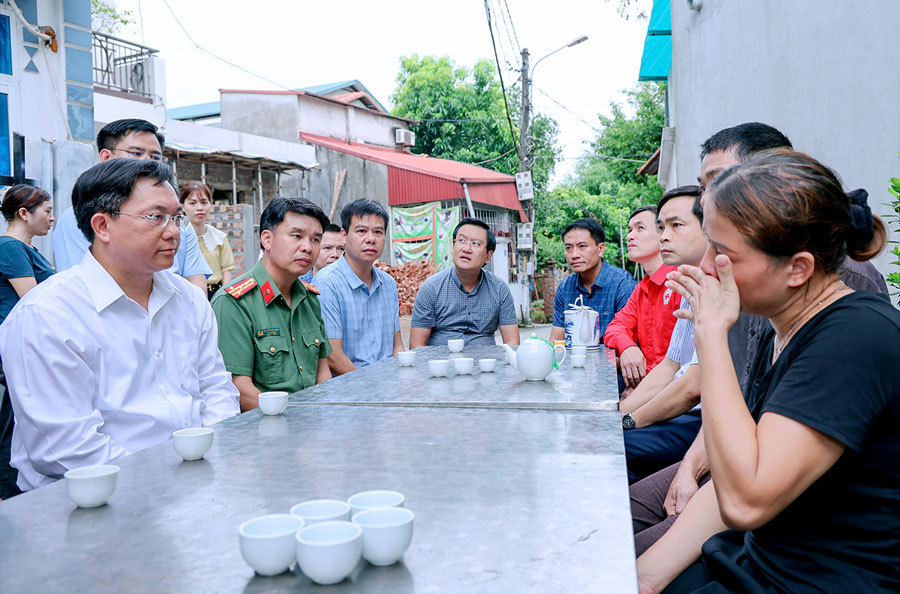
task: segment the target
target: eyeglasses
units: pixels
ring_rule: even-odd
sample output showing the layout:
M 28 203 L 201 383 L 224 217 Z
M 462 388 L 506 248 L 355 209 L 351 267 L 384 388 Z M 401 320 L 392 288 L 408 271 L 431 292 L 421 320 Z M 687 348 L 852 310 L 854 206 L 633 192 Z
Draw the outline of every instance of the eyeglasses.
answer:
M 136 150 L 130 149 L 121 149 L 115 148 L 111 151 L 117 151 L 125 153 L 138 160 L 148 159 L 164 163 L 168 163 L 168 158 L 159 153 L 149 153 L 143 150 L 137 149 Z
M 471 245 L 475 249 L 481 248 L 485 245 L 482 241 L 478 240 L 469 240 L 465 238 L 459 237 L 454 240 L 454 243 L 460 246 Z
M 176 215 L 172 215 L 156 213 L 148 215 L 129 213 L 118 211 L 114 211 L 114 214 L 120 215 L 124 215 L 143 218 L 150 222 L 151 226 L 158 228 L 163 228 L 167 226 L 171 220 L 174 222 L 179 230 L 186 228 L 188 221 L 188 217 L 182 214 Z

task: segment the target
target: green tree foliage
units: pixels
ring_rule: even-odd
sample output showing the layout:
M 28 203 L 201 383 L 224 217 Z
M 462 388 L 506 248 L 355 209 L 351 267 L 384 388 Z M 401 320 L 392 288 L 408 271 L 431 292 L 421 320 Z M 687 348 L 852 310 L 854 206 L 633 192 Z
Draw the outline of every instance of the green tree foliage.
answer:
M 106 0 L 91 0 L 91 12 L 92 28 L 96 31 L 112 35 L 116 34 L 121 27 L 126 26 L 134 22 L 132 18 L 132 11 L 127 10 L 121 11 L 117 11 L 113 3 Z
M 889 203 L 895 213 L 887 216 L 888 219 L 894 223 L 894 231 L 900 233 L 900 177 L 892 177 L 890 181 L 889 191 L 895 198 Z M 887 282 L 895 289 L 893 295 L 900 295 L 900 272 L 891 272 L 886 275 Z M 890 252 L 897 258 L 892 263 L 894 266 L 900 266 L 900 247 L 894 245 Z M 898 305 L 900 305 L 900 297 L 898 297 Z M 896 244 L 900 242 L 892 242 Z
M 627 233 L 628 216 L 634 208 L 647 204 L 656 204 L 662 193 L 654 176 L 637 176 L 637 169 L 659 146 L 664 125 L 665 83 L 640 83 L 633 89 L 626 92 L 626 100 L 633 115 L 627 115 L 625 106 L 613 103 L 611 116 L 599 116 L 601 131 L 590 144 L 591 150 L 579 160 L 573 177 L 546 195 L 536 197 L 535 204 L 537 227 L 538 260 L 541 265 L 551 256 L 558 262 L 565 261 L 560 234 L 568 222 L 581 217 L 594 217 L 601 221 L 607 234 L 605 260 L 621 266 L 620 242 Z
M 512 175 L 519 170 L 519 161 L 506 115 L 502 90 L 494 63 L 486 59 L 480 60 L 471 68 L 456 65 L 450 57 L 420 56 L 414 54 L 401 58 L 396 90 L 391 97 L 394 107 L 392 115 L 419 121 L 412 129 L 417 134 L 414 152 L 469 163 L 483 163 L 484 167 Z M 535 141 L 533 179 L 537 193 L 544 191 L 561 152 L 555 141 L 558 131 L 556 121 L 539 114 L 532 123 L 531 134 Z M 512 87 L 507 91 L 513 123 L 518 121 L 518 91 Z M 519 132 L 514 126 L 517 142 Z

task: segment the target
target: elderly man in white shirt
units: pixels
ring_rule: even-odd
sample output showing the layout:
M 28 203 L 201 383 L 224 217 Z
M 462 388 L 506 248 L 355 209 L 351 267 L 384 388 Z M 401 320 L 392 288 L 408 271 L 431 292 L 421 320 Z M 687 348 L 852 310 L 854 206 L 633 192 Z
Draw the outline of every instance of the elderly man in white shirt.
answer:
M 238 393 L 229 378 L 217 347 L 217 325 L 204 293 L 190 283 L 168 271 L 178 246 L 182 220 L 170 168 L 153 160 L 114 159 L 95 166 L 80 176 L 72 192 L 78 226 L 93 241 L 81 264 L 46 281 L 23 298 L 0 327 L 0 349 L 15 416 L 11 462 L 19 471 L 18 487 L 26 491 L 57 480 L 69 469 L 104 463 L 167 440 L 175 429 L 210 425 L 239 413 Z

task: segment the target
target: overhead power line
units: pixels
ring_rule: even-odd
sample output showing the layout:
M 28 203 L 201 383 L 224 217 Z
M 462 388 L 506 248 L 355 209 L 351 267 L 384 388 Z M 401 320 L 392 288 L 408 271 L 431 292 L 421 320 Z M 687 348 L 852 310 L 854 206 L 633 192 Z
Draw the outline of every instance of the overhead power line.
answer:
M 199 45 L 187 31 L 178 18 L 169 4 L 168 0 L 163 0 L 163 2 L 174 19 L 185 35 L 196 48 L 217 59 L 254 77 L 274 85 L 285 90 L 294 90 L 270 79 L 266 78 L 221 57 Z
M 536 87 L 540 93 L 552 101 L 567 112 L 569 113 L 598 133 L 601 133 L 601 131 L 593 125 L 571 110 L 549 95 L 539 87 Z
M 494 53 L 501 85 L 501 89 L 504 100 L 506 114 L 511 136 L 516 150 L 518 150 L 518 142 L 514 132 L 512 121 L 511 119 L 505 85 L 503 81 L 502 73 L 497 52 L 496 43 L 494 37 L 493 26 L 491 20 L 490 8 L 488 0 L 484 0 L 486 15 Z
M 510 28 L 511 26 L 516 46 L 520 54 L 521 52 L 521 47 L 518 40 L 516 31 L 513 22 L 511 14 L 506 0 L 503 0 L 504 4 L 506 8 L 506 12 L 509 18 Z

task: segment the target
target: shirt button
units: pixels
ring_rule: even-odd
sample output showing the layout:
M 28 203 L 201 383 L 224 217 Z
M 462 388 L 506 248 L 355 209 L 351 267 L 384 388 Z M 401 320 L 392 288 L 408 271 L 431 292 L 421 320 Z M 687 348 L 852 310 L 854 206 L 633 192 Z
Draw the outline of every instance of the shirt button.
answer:
M 295 338 L 293 337 L 291 339 L 293 344 L 294 341 L 295 343 Z
M 301 364 L 299 367 L 300 372 L 301 371 L 303 370 L 303 366 Z
M 315 339 L 315 344 L 319 344 L 320 343 L 320 339 L 316 338 L 318 339 Z
M 271 353 L 275 353 L 276 351 L 275 347 L 271 347 L 270 350 Z

